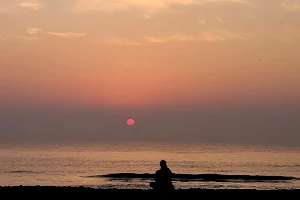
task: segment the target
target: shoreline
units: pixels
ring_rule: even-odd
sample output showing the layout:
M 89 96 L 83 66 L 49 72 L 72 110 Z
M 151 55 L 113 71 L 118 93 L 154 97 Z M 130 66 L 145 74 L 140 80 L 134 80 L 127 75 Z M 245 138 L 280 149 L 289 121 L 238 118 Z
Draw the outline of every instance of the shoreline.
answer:
M 7 194 L 11 197 L 22 195 L 22 198 L 29 197 L 29 198 L 36 197 L 40 197 L 40 195 L 51 197 L 59 197 L 63 195 L 68 195 L 68 197 L 79 197 L 81 196 L 85 198 L 106 196 L 113 197 L 131 198 L 134 197 L 146 198 L 158 196 L 153 190 L 131 189 L 99 189 L 91 188 L 80 186 L 76 187 L 70 186 L 0 186 L 0 192 L 2 195 Z M 248 196 L 249 197 L 260 197 L 264 195 L 269 195 L 266 197 L 276 197 L 291 198 L 295 195 L 300 195 L 300 189 L 289 189 L 267 190 L 243 189 L 176 189 L 170 196 L 186 198 L 192 197 L 196 195 L 200 198 L 205 197 L 213 197 L 230 198 L 239 197 L 239 198 Z
M 172 180 L 179 181 L 195 181 L 208 182 L 213 181 L 217 182 L 244 181 L 256 182 L 281 181 L 296 181 L 300 180 L 300 178 L 295 177 L 291 176 L 282 176 L 258 175 L 236 174 L 179 174 L 173 173 L 172 176 Z M 90 178 L 104 178 L 117 179 L 115 180 L 121 179 L 119 180 L 128 179 L 137 179 L 150 180 L 154 180 L 154 178 L 155 174 L 143 173 L 112 173 L 110 174 L 87 176 Z

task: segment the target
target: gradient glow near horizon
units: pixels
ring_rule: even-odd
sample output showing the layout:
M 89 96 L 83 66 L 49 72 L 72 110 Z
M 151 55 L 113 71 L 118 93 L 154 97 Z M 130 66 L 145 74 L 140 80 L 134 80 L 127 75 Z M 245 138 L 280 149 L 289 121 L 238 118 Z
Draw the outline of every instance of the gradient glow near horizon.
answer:
M 300 98 L 300 0 L 294 0 L 148 0 L 0 0 L 0 107 L 14 106 L 29 107 L 36 106 L 70 108 L 80 106 L 91 108 L 109 107 L 118 109 L 178 106 L 189 106 L 189 108 L 214 107 L 230 108 L 234 107 L 245 108 L 271 106 L 299 106 Z
M 295 102 L 300 99 L 300 92 L 296 86 L 300 84 L 300 58 L 298 54 L 300 50 L 300 4 L 298 0 L 275 0 L 269 1 L 247 0 L 111 0 L 0 0 L 0 50 L 1 102 L 51 104 L 112 105 L 127 106 L 144 105 L 193 104 L 217 102 L 235 103 L 240 102 L 270 103 Z

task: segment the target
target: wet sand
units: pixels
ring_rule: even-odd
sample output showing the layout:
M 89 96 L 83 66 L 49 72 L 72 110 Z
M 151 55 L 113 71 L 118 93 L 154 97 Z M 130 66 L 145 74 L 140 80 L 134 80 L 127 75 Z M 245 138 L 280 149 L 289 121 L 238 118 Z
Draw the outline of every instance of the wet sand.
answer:
M 122 198 L 126 199 L 129 198 L 150 199 L 156 198 L 160 195 L 151 190 L 127 189 L 97 189 L 81 187 L 69 187 L 35 186 L 15 186 L 11 187 L 0 187 L 0 193 L 3 198 L 4 194 L 7 198 L 21 197 L 23 199 L 40 198 L 44 199 L 45 198 L 75 198 L 92 199 L 96 198 L 99 199 L 118 198 Z M 296 197 L 300 195 L 300 189 L 294 190 L 257 190 L 235 189 L 222 189 L 218 190 L 198 189 L 180 189 L 176 190 L 170 195 L 177 199 L 193 199 L 216 198 L 244 199 L 245 198 L 260 198 L 260 197 L 269 199 L 272 198 L 276 198 L 291 199 Z

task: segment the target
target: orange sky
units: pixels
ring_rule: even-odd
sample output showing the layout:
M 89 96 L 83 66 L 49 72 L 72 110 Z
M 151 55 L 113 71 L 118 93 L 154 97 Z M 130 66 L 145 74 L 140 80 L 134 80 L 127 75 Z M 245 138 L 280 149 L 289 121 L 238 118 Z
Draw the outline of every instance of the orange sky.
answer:
M 300 102 L 300 65 L 300 2 L 296 0 L 275 0 L 269 1 L 251 0 L 116 0 L 0 0 L 0 104 L 36 104 L 101 106 L 105 105 L 132 106 L 145 106 L 183 104 L 195 105 L 202 104 L 286 104 Z

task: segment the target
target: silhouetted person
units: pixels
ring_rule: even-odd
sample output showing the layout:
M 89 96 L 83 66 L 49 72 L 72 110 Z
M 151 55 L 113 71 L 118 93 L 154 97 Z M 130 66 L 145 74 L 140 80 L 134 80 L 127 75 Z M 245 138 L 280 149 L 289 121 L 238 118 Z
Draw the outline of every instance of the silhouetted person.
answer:
M 160 169 L 156 171 L 155 176 L 155 182 L 150 183 L 150 185 L 155 191 L 163 193 L 169 193 L 169 192 L 174 190 L 174 187 L 172 183 L 172 171 L 168 168 L 165 160 L 161 160 L 160 163 Z

